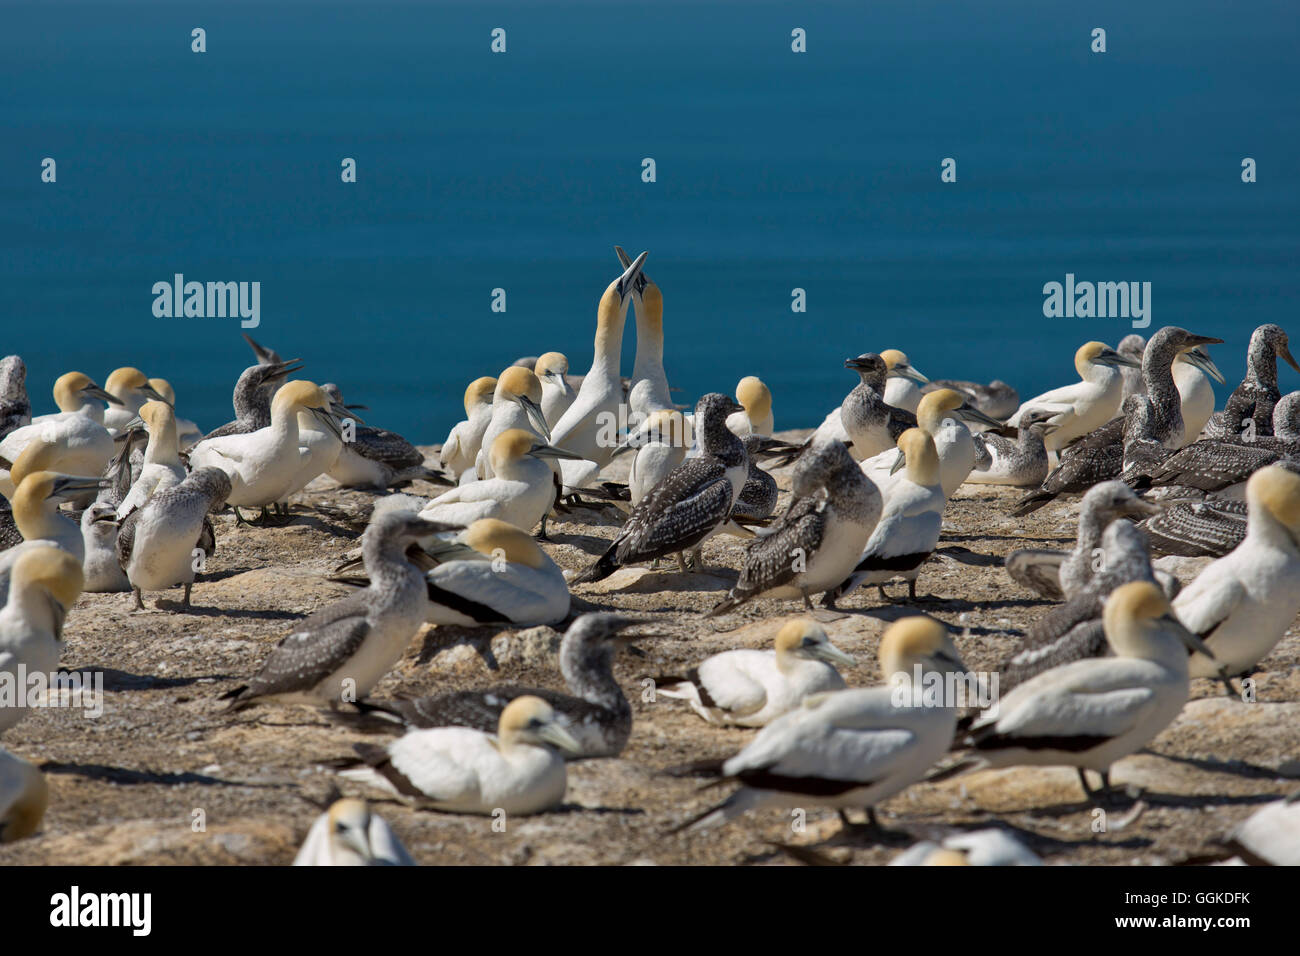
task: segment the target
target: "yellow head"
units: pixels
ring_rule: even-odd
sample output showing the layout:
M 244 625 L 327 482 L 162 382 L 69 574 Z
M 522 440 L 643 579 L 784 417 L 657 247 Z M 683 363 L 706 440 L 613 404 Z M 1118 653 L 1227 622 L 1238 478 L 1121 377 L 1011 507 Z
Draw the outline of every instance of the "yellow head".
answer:
M 926 486 L 939 484 L 939 462 L 934 442 L 930 435 L 920 428 L 910 428 L 898 438 L 898 447 L 905 457 L 908 479 L 919 485 Z
M 917 408 L 918 425 L 933 436 L 948 413 L 960 407 L 966 402 L 964 396 L 952 389 L 940 388 L 923 395 Z
M 48 804 L 48 786 L 41 771 L 28 762 L 10 755 L 1 758 L 12 764 L 8 769 L 13 771 L 18 780 L 18 796 L 8 807 L 0 821 L 0 843 L 10 843 L 31 835 L 39 827 Z
M 296 380 L 284 384 L 276 391 L 272 404 L 272 416 L 277 417 L 277 411 L 281 415 L 303 408 L 329 409 L 331 407 L 328 395 L 314 383 L 306 380 Z
M 131 367 L 121 367 L 113 371 L 107 379 L 105 388 L 111 394 L 122 400 L 131 393 L 148 385 L 149 381 L 143 372 L 137 368 Z
M 475 407 L 482 405 L 490 405 L 497 385 L 497 378 L 489 376 L 485 376 L 476 379 L 470 383 L 464 394 L 464 407 L 467 418 L 472 415 Z
M 756 376 L 746 376 L 738 383 L 735 394 L 737 400 L 744 408 L 751 420 L 764 418 L 772 412 L 772 397 L 770 391 L 763 381 Z
M 540 381 L 532 370 L 521 366 L 512 366 L 502 372 L 497 381 L 494 400 L 516 399 L 520 396 L 527 397 L 535 403 L 541 403 L 542 391 Z
M 885 362 L 887 369 L 891 371 L 897 366 L 901 365 L 905 366 L 909 364 L 908 356 L 900 350 L 894 349 L 886 349 L 879 353 L 880 357 Z
M 1248 480 L 1246 492 L 1250 511 L 1262 510 L 1286 527 L 1295 536 L 1300 538 L 1300 476 L 1280 466 L 1273 465 L 1259 470 Z
M 10 478 L 16 488 L 21 486 L 25 478 L 35 472 L 52 470 L 56 464 L 62 448 L 59 444 L 47 441 L 39 437 L 29 443 L 19 455 L 10 469 Z
M 502 520 L 491 518 L 474 521 L 464 533 L 463 538 L 465 544 L 487 557 L 493 558 L 502 557 L 510 564 L 519 564 L 536 569 L 541 568 L 549 560 L 541 549 L 526 532 Z
M 522 429 L 512 428 L 503 432 L 494 439 L 490 453 L 490 459 L 494 472 L 501 471 L 506 465 L 527 455 L 538 439 L 536 435 Z
M 25 550 L 14 563 L 11 579 L 11 587 L 20 591 L 32 588 L 38 588 L 46 592 L 66 610 L 72 607 L 81 593 L 83 582 L 82 565 L 72 556 L 58 547 L 42 545 Z
M 569 369 L 569 363 L 567 357 L 561 352 L 545 352 L 538 358 L 535 367 L 535 373 L 540 379 L 553 374 L 565 375 Z
M 60 411 L 69 412 L 78 410 L 86 403 L 86 397 L 82 394 L 83 388 L 94 387 L 94 382 L 87 376 L 81 372 L 71 371 L 60 376 L 56 381 L 53 388 L 53 396 Z
M 778 632 L 774 642 L 778 666 L 784 668 L 790 666 L 796 659 L 813 660 L 850 665 L 854 663 L 853 658 L 838 649 L 830 640 L 823 627 L 817 622 L 807 619 L 796 619 L 786 623 Z
M 887 683 L 897 674 L 902 674 L 911 680 L 916 665 L 921 665 L 923 671 L 940 671 L 961 670 L 963 666 L 958 652 L 946 627 L 940 622 L 927 616 L 919 615 L 901 619 L 890 625 L 882 637 L 878 654 L 884 679 Z
M 329 839 L 356 853 L 364 860 L 372 859 L 373 853 L 369 843 L 369 830 L 371 822 L 371 814 L 365 801 L 352 798 L 345 798 L 333 802 L 328 811 L 328 831 Z
M 1080 346 L 1075 355 L 1075 364 L 1076 370 L 1081 377 L 1087 378 L 1089 371 L 1095 360 L 1108 348 L 1103 342 L 1091 341 Z
M 150 401 L 142 405 L 138 413 L 139 417 L 144 421 L 148 431 L 152 435 L 169 427 L 175 428 L 175 416 L 172 407 L 162 401 Z
M 554 711 L 545 701 L 535 696 L 525 695 L 515 699 L 503 710 L 499 720 L 498 735 L 503 749 L 520 743 L 556 747 L 572 754 L 581 753 L 581 747 L 557 721 Z
M 967 866 L 971 865 L 965 854 L 958 851 L 942 848 L 937 848 L 926 857 L 923 866 Z
M 663 297 L 660 289 L 653 281 L 648 281 L 641 295 L 643 321 L 647 321 L 652 329 L 662 330 L 663 304 Z
M 162 398 L 165 402 L 174 406 L 175 402 L 175 393 L 174 389 L 166 379 L 158 378 L 149 378 L 148 383 Z

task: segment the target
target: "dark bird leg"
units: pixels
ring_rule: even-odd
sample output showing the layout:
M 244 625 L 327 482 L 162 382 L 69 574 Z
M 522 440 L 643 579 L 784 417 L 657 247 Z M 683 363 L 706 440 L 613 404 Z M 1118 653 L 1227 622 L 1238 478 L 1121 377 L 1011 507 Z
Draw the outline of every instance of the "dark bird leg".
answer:
M 192 582 L 184 583 L 184 595 L 182 603 L 182 608 L 188 611 L 192 608 L 191 600 Z
M 133 589 L 134 597 L 134 609 L 142 611 L 146 609 L 142 599 L 141 591 L 138 587 Z
M 909 580 L 908 587 L 909 599 L 914 601 L 917 597 L 916 588 L 916 579 L 914 578 Z

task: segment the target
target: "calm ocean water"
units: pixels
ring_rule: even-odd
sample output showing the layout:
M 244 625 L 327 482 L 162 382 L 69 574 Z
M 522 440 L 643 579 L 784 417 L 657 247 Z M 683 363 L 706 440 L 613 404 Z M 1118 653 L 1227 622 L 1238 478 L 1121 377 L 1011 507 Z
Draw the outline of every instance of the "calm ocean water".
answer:
M 230 419 L 229 389 L 250 358 L 236 319 L 154 318 L 151 285 L 181 271 L 188 279 L 260 281 L 262 317 L 253 334 L 373 409 L 367 418 L 423 441 L 440 440 L 459 415 L 463 385 L 524 355 L 561 349 L 579 372 L 589 363 L 596 301 L 618 268 L 611 246 L 651 250 L 646 269 L 665 290 L 668 374 L 685 401 L 758 373 L 774 388 L 778 428 L 813 424 L 854 382 L 841 360 L 861 351 L 900 347 L 931 377 L 1005 378 L 1027 394 L 1073 379 L 1071 352 L 1090 337 L 1114 343 L 1130 329 L 1125 319 L 1044 319 L 1042 285 L 1072 272 L 1081 280 L 1152 282 L 1152 328 L 1174 323 L 1228 340 L 1212 351 L 1232 386 L 1241 376 L 1249 330 L 1269 320 L 1299 332 L 1300 189 L 1297 105 L 1300 10 L 1289 2 L 1055 3 L 929 0 L 841 4 L 66 3 L 0 4 L 0 351 L 24 355 L 37 409 L 52 408 L 48 387 L 59 372 L 76 367 L 100 379 L 125 362 L 174 382 L 181 413 L 210 428 Z M 507 29 L 507 54 L 488 51 L 493 27 Z M 358 182 L 340 183 L 341 158 L 357 159 Z M 40 183 L 40 161 L 56 158 L 58 183 Z M 1092 28 L 1107 29 L 1107 53 L 1089 52 Z M 1241 183 L 1242 157 L 1258 161 L 1258 183 Z M 940 183 L 942 158 L 957 159 L 957 183 Z M 207 30 L 207 53 L 190 52 L 191 28 Z M 792 28 L 807 30 L 807 54 L 790 52 Z M 807 289 L 807 313 L 790 312 L 792 288 Z M 641 182 L 642 158 L 656 159 L 658 182 Z M 495 287 L 507 290 L 508 312 L 489 311 Z M 1300 387 L 1300 374 L 1282 370 L 1283 390 Z M 633 335 L 627 335 L 623 368 L 631 372 Z

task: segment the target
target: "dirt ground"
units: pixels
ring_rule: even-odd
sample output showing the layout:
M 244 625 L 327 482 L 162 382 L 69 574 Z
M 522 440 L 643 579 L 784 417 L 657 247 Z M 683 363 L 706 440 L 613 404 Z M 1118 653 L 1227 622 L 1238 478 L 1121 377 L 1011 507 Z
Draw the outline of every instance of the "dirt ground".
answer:
M 782 622 L 803 612 L 795 602 L 756 601 L 716 621 L 702 617 L 736 578 L 743 542 L 716 538 L 705 547 L 706 573 L 624 571 L 604 582 L 575 588 L 573 612 L 616 608 L 654 617 L 668 636 L 641 643 L 648 657 L 622 656 L 615 670 L 636 712 L 632 738 L 621 758 L 571 763 L 565 806 L 553 813 L 509 820 L 505 832 L 494 832 L 489 818 L 416 811 L 337 777 L 317 762 L 350 754 L 353 742 L 383 740 L 332 724 L 310 709 L 268 705 L 226 716 L 216 697 L 253 672 L 293 621 L 348 591 L 325 577 L 356 546 L 374 495 L 327 489 L 323 479 L 295 502 L 296 518 L 287 528 L 237 528 L 229 514 L 217 518 L 218 552 L 194 590 L 194 610 L 180 614 L 173 609 L 181 590 L 149 596 L 149 611 L 132 613 L 130 594 L 84 595 L 67 619 L 65 667 L 104 674 L 104 713 L 93 719 L 73 709 L 40 708 L 3 736 L 0 744 L 44 768 L 52 793 L 41 833 L 0 850 L 0 864 L 288 864 L 332 787 L 371 798 L 421 864 L 786 864 L 795 858 L 774 843 L 817 847 L 826 862 L 884 864 L 912 841 L 956 828 L 1005 827 L 1052 864 L 1177 864 L 1217 851 L 1216 840 L 1263 803 L 1295 790 L 1300 773 L 1300 641 L 1292 629 L 1256 674 L 1257 702 L 1224 697 L 1218 685 L 1197 680 L 1181 717 L 1143 752 L 1116 764 L 1112 779 L 1130 789 L 1098 817 L 1070 769 L 1016 768 L 915 786 L 881 806 L 881 822 L 895 833 L 882 844 L 842 831 L 834 812 L 810 807 L 800 833 L 789 810 L 765 810 L 701 835 L 666 835 L 671 827 L 720 799 L 726 791 L 701 789 L 698 781 L 658 776 L 662 768 L 739 749 L 755 732 L 709 727 L 678 700 L 643 701 L 641 676 L 679 670 L 718 650 L 767 646 Z M 873 588 L 858 590 L 838 615 L 820 613 L 835 643 L 858 660 L 844 675 L 851 687 L 880 683 L 875 649 L 884 626 L 903 615 L 923 611 L 951 624 L 968 668 L 990 671 L 1016 645 L 1025 628 L 1052 606 L 1009 580 L 1000 559 L 1017 546 L 1070 547 L 1078 500 L 1048 507 L 1023 519 L 1008 516 L 1016 490 L 966 484 L 948 505 L 939 556 L 925 566 L 916 603 L 881 604 Z M 563 688 L 554 655 L 560 633 L 546 628 L 519 632 L 427 627 L 413 639 L 404 659 L 371 696 L 411 695 L 511 681 Z M 546 551 L 565 568 L 583 567 L 616 532 L 617 516 L 582 510 L 554 524 Z M 1199 565 L 1184 561 L 1178 569 L 1186 581 Z

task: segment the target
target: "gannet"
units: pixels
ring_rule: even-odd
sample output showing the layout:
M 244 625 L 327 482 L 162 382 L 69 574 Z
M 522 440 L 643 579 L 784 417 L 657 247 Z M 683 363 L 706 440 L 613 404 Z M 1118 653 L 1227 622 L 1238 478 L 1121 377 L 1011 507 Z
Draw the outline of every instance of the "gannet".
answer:
M 695 712 L 710 724 L 761 727 L 798 706 L 808 695 L 845 688 L 845 684 L 834 664 L 853 666 L 855 660 L 833 644 L 820 624 L 805 618 L 786 622 L 776 634 L 774 651 L 743 649 L 726 651 L 709 657 L 680 677 L 660 677 L 655 679 L 656 695 L 687 701 Z
M 1080 506 L 1075 548 L 1069 552 L 1034 549 L 1016 549 L 1009 554 L 1005 563 L 1009 576 L 1018 583 L 1052 600 L 1069 599 L 1079 592 L 1093 576 L 1095 560 L 1094 553 L 1107 526 L 1116 519 L 1127 517 L 1138 518 L 1161 513 L 1160 507 L 1137 496 L 1134 491 L 1121 481 L 1108 481 L 1097 484 L 1085 494 Z
M 559 352 L 547 352 L 538 357 L 534 371 L 541 384 L 542 394 L 541 407 L 548 429 L 553 428 L 572 404 L 577 394 L 567 379 L 569 365 L 567 357 Z
M 26 451 L 15 466 L 21 476 L 19 487 L 12 500 L 14 521 L 23 538 L 23 542 L 0 553 L 0 601 L 8 592 L 10 575 L 13 564 L 24 551 L 40 546 L 52 545 L 71 555 L 79 565 L 85 558 L 84 544 L 79 525 L 59 510 L 58 506 L 98 487 L 101 479 L 67 475 L 46 471 L 27 471 Z M 28 451 L 37 449 L 33 444 Z
M 735 393 L 736 400 L 742 407 L 742 411 L 729 416 L 727 422 L 728 428 L 743 439 L 752 434 L 770 437 L 774 428 L 771 393 L 767 385 L 757 376 L 746 376 L 738 382 Z
M 875 353 L 864 353 L 858 357 L 845 360 L 844 367 L 858 372 L 861 381 L 848 394 L 837 411 L 832 411 L 814 433 L 814 437 L 834 437 L 848 444 L 853 457 L 860 461 L 893 447 L 898 436 L 905 430 L 916 425 L 915 415 L 885 404 L 883 393 L 889 371 L 886 361 Z
M 123 367 L 114 370 L 105 382 L 105 391 L 117 399 L 117 403 L 108 407 L 104 414 L 104 425 L 111 432 L 116 434 L 124 430 L 137 415 L 140 409 L 146 401 L 165 401 L 163 397 L 151 384 L 147 376 L 136 367 Z
M 293 866 L 413 866 L 417 865 L 386 821 L 371 810 L 363 800 L 345 798 L 336 801 L 314 821 L 294 862 Z
M 677 554 L 680 567 L 686 567 L 682 554 L 699 546 L 729 520 L 732 507 L 748 476 L 748 459 L 742 441 L 726 428 L 726 416 L 741 407 L 730 398 L 719 393 L 708 393 L 698 401 L 695 421 L 702 454 L 685 460 L 649 492 L 634 509 L 616 538 L 600 558 L 573 579 L 574 583 L 599 581 L 623 565 L 673 554 Z
M 631 706 L 613 674 L 612 663 L 617 654 L 636 640 L 653 636 L 638 619 L 611 613 L 591 613 L 580 616 L 570 625 L 560 645 L 559 664 L 569 693 L 514 685 L 456 691 L 409 700 L 357 702 L 360 710 L 410 728 L 461 726 L 488 732 L 497 729 L 502 710 L 515 699 L 526 695 L 540 698 L 552 707 L 559 722 L 579 744 L 580 751 L 567 757 L 577 759 L 618 756 L 623 750 L 631 733 L 633 717 Z
M 874 806 L 923 778 L 925 771 L 946 753 L 956 725 L 956 710 L 950 706 L 926 706 L 921 703 L 921 688 L 912 684 L 917 671 L 929 678 L 964 672 L 964 666 L 947 630 L 941 623 L 919 615 L 891 623 L 882 637 L 879 654 L 882 673 L 889 686 L 834 691 L 805 698 L 803 704 L 764 727 L 743 750 L 720 765 L 721 777 L 742 784 L 728 799 L 677 828 L 701 829 L 723 823 L 749 810 L 767 806 L 828 806 L 837 808 L 845 822 L 844 808 L 863 807 L 874 823 Z
M 86 508 L 82 515 L 80 524 L 84 550 L 83 568 L 84 578 L 83 590 L 88 593 L 101 593 L 122 592 L 131 590 L 130 584 L 119 562 L 117 549 L 118 521 L 115 506 L 107 502 L 96 501 Z
M 341 769 L 341 776 L 379 788 L 422 807 L 451 812 L 489 815 L 502 810 L 507 816 L 537 814 L 557 807 L 564 798 L 567 780 L 564 758 L 556 750 L 575 754 L 580 746 L 559 722 L 550 705 L 537 697 L 525 696 L 516 699 L 502 710 L 496 736 L 460 726 L 411 731 L 384 748 L 364 743 L 353 746 L 361 759 L 347 762 L 353 769 Z
M 746 525 L 765 524 L 775 511 L 779 496 L 779 489 L 775 478 L 759 464 L 762 460 L 798 452 L 796 448 L 787 443 L 755 434 L 743 439 L 748 461 L 747 478 L 733 505 L 730 523 L 723 529 L 727 533 L 747 539 L 753 535 Z
M 48 468 L 69 474 L 99 475 L 114 454 L 113 437 L 101 423 L 104 401 L 117 402 L 81 372 L 69 372 L 59 377 L 54 386 L 54 398 L 61 411 L 55 415 L 38 416 L 28 425 L 15 429 L 0 442 L 0 460 L 15 463 L 27 445 L 38 438 L 58 448 L 58 454 L 49 461 Z M 16 488 L 7 469 L 0 469 L 0 494 L 10 498 Z
M 1020 405 L 1019 394 L 1014 387 L 998 379 L 986 384 L 963 380 L 937 379 L 922 387 L 922 394 L 940 388 L 951 388 L 967 396 L 972 405 L 993 419 L 1004 420 L 1014 414 Z
M 628 480 L 631 504 L 635 507 L 657 485 L 682 463 L 691 442 L 686 421 L 681 412 L 673 409 L 661 409 L 650 414 L 623 445 L 636 449 Z
M 945 837 L 938 843 L 928 840 L 920 841 L 890 861 L 888 866 L 925 866 L 948 865 L 983 866 L 1042 866 L 1043 861 L 1012 835 L 1001 829 L 990 828 L 976 831 L 959 831 Z
M 1045 436 L 1055 430 L 1054 413 L 1049 409 L 1032 409 L 1022 416 L 1017 438 L 1011 439 L 989 430 L 974 436 L 976 460 L 966 482 L 981 484 L 996 484 L 1017 487 L 1029 487 L 1040 485 L 1046 478 L 1048 471 L 1048 458 L 1044 441 Z
M 238 434 L 248 434 L 269 426 L 271 422 L 271 403 L 275 393 L 285 381 L 288 375 L 304 367 L 295 360 L 250 366 L 243 371 L 236 382 L 232 399 L 236 419 L 208 433 L 204 438 L 209 439 Z
M 619 364 L 627 305 L 648 253 L 644 251 L 619 277 L 609 284 L 598 305 L 593 361 L 573 403 L 552 430 L 551 440 L 556 446 L 565 448 L 602 467 L 610 461 L 617 446 L 617 434 L 621 424 L 619 410 L 623 395 Z M 565 471 L 565 485 L 577 487 Z
M 1174 720 L 1189 696 L 1188 649 L 1204 650 L 1205 645 L 1174 618 L 1171 607 L 1158 587 L 1147 581 L 1132 581 L 1113 590 L 1104 608 L 1104 630 L 1115 657 L 1079 660 L 1042 672 L 1001 697 L 996 706 L 976 719 L 964 744 L 973 751 L 967 758 L 935 775 L 936 780 L 970 770 L 1025 765 L 1076 767 L 1086 795 L 1094 796 L 1083 771 L 1090 769 L 1102 776 L 1102 792 L 1108 790 L 1110 765 L 1142 748 Z
M 1175 598 L 1174 607 L 1180 620 L 1204 641 L 1214 656 L 1193 655 L 1190 672 L 1193 677 L 1231 677 L 1249 672 L 1281 640 L 1300 609 L 1300 475 L 1275 465 L 1257 472 L 1247 483 L 1248 529 L 1244 541 L 1228 555 L 1210 564 Z
M 330 398 L 337 415 L 354 420 L 350 441 L 343 441 L 337 459 L 325 473 L 342 487 L 378 490 L 404 486 L 415 479 L 451 483 L 444 475 L 424 466 L 424 455 L 402 436 L 391 431 L 359 423 L 343 401 L 343 396 L 336 385 L 327 382 L 322 388 Z
M 883 599 L 887 599 L 883 585 L 899 577 L 908 581 L 909 598 L 916 598 L 916 582 L 921 566 L 929 557 L 938 543 L 942 525 L 942 513 L 947 500 L 940 482 L 939 463 L 933 440 L 923 430 L 916 428 L 903 433 L 898 440 L 898 464 L 906 464 L 906 473 L 894 481 L 880 517 L 853 572 L 831 597 L 837 599 L 850 593 L 862 584 L 876 585 Z
M 1241 499 L 1212 495 L 1201 501 L 1176 501 L 1167 505 L 1161 513 L 1144 520 L 1143 525 L 1150 538 L 1152 551 L 1167 555 L 1220 557 L 1229 553 L 1244 540 L 1247 530 L 1248 503 Z
M 483 436 L 492 418 L 493 397 L 497 386 L 497 379 L 489 376 L 476 379 L 466 388 L 464 396 L 465 419 L 454 426 L 443 444 L 439 453 L 440 464 L 459 479 L 463 476 L 478 477 L 473 474 L 475 462 L 482 445 Z
M 222 699 L 231 701 L 228 710 L 238 710 L 269 698 L 284 702 L 335 706 L 342 700 L 355 700 L 366 695 L 401 658 L 410 640 L 423 625 L 428 605 L 424 574 L 406 557 L 406 549 L 419 539 L 453 529 L 441 523 L 427 521 L 411 511 L 393 510 L 375 515 L 362 536 L 363 555 L 369 586 L 311 614 L 275 646 L 258 673 L 246 683 L 222 695 Z
M 519 366 L 511 366 L 503 371 L 498 378 L 493 400 L 491 419 L 484 433 L 476 460 L 475 470 L 479 480 L 493 477 L 491 458 L 495 440 L 508 429 L 528 430 L 544 443 L 549 443 L 550 437 L 541 406 L 542 388 L 537 376 L 529 369 Z M 548 465 L 558 476 L 558 469 Z
M 186 477 L 185 467 L 180 458 L 177 423 L 171 406 L 161 401 L 149 401 L 140 407 L 139 418 L 148 429 L 148 443 L 145 450 L 142 471 L 116 510 L 124 517 L 141 506 L 152 496 L 176 486 Z
M 545 517 L 555 500 L 554 474 L 548 460 L 574 458 L 578 456 L 548 444 L 530 430 L 511 428 L 498 433 L 490 447 L 490 477 L 455 487 L 429 502 L 420 512 L 426 518 L 464 526 L 481 518 L 497 518 L 530 532 Z
M 879 490 L 866 478 L 841 441 L 826 436 L 816 437 L 795 463 L 792 473 L 793 499 L 770 532 L 758 537 L 748 546 L 738 583 L 708 616 L 721 614 L 757 596 L 781 599 L 803 598 L 806 607 L 811 609 L 810 595 L 833 590 L 851 574 L 881 516 L 882 502 Z
M 1133 365 L 1133 360 L 1099 342 L 1093 341 L 1080 346 L 1075 354 L 1074 364 L 1081 381 L 1046 392 L 1024 402 L 1007 423 L 1018 428 L 1021 415 L 1031 407 L 1053 410 L 1059 428 L 1044 440 L 1049 451 L 1054 451 L 1087 434 L 1114 418 L 1119 409 L 1123 396 L 1123 380 L 1118 367 Z
M 1292 866 L 1300 865 L 1300 790 L 1285 799 L 1269 803 L 1257 810 L 1232 831 L 1225 844 L 1249 865 Z
M 136 609 L 143 610 L 142 591 L 166 590 L 179 584 L 184 586 L 183 608 L 191 606 L 191 590 L 200 561 L 195 552 L 201 550 L 206 559 L 215 553 L 215 532 L 207 514 L 223 506 L 231 490 L 231 481 L 225 472 L 212 465 L 197 468 L 175 486 L 156 493 L 137 509 L 129 513 L 121 520 L 117 538 L 118 563 L 134 592 Z
M 1239 497 L 1244 482 L 1253 474 L 1262 468 L 1280 461 L 1284 456 L 1277 451 L 1256 444 L 1220 439 L 1201 439 L 1175 452 L 1154 455 L 1126 469 L 1122 477 L 1131 484 L 1142 489 L 1168 487 L 1191 489 L 1206 493 L 1213 492 Z
M 4 750 L 0 750 L 0 844 L 15 842 L 34 833 L 40 825 L 48 805 L 48 786 L 41 771 L 32 764 Z
M 1123 382 L 1123 399 L 1132 394 L 1145 394 L 1145 387 L 1141 371 L 1141 364 L 1147 342 L 1143 335 L 1132 333 L 1120 340 L 1116 350 L 1123 356 L 1131 360 L 1133 364 L 1121 366 L 1120 371 Z
M 1181 412 L 1184 422 L 1183 445 L 1189 444 L 1197 440 L 1214 412 L 1215 396 L 1211 379 L 1220 383 L 1225 381 L 1204 346 L 1199 346 L 1178 355 L 1170 369 L 1179 395 Z
M 879 353 L 889 367 L 890 373 L 886 381 L 883 398 L 888 405 L 906 410 L 915 414 L 922 397 L 922 387 L 929 382 L 928 378 L 913 367 L 905 353 L 896 349 L 887 349 Z
M 199 441 L 203 437 L 203 433 L 194 422 L 177 416 L 175 419 L 177 428 L 178 444 L 181 449 L 185 449 Z M 175 409 L 176 403 L 175 390 L 168 380 L 155 377 L 149 379 L 149 384 L 161 397 L 161 401 Z
M 1277 358 L 1281 357 L 1293 368 L 1300 372 L 1300 367 L 1289 351 L 1288 336 L 1278 325 L 1267 324 L 1256 328 L 1252 334 L 1248 348 L 1246 376 L 1228 399 L 1222 412 L 1213 415 L 1207 433 L 1208 437 L 1224 437 L 1241 435 L 1246 419 L 1253 419 L 1255 434 L 1261 436 L 1272 434 L 1273 409 L 1281 395 L 1277 381 Z
M 320 390 L 329 402 L 324 415 L 317 410 L 300 409 L 298 413 L 298 461 L 292 478 L 279 498 L 278 507 L 282 514 L 287 515 L 289 511 L 288 498 L 302 490 L 314 480 L 334 468 L 342 454 L 344 445 L 342 427 L 343 419 L 351 419 L 356 427 L 364 427 L 364 420 L 341 403 L 337 387 L 332 394 L 326 386 L 321 386 Z
M 10 706 L 0 707 L 0 733 L 22 721 L 27 711 L 26 678 L 18 673 L 21 667 L 29 675 L 40 673 L 48 676 L 56 672 L 63 643 L 62 633 L 65 616 L 80 595 L 83 578 L 80 561 L 55 546 L 41 544 L 23 549 L 11 566 L 7 599 L 0 613 L 0 673 L 15 691 Z
M 299 411 L 308 411 L 338 437 L 338 425 L 332 415 L 330 398 L 313 382 L 299 380 L 287 383 L 278 390 L 272 403 L 271 425 L 252 433 L 226 436 L 202 441 L 189 452 L 190 463 L 193 468 L 208 466 L 219 467 L 231 478 L 232 490 L 227 500 L 240 520 L 239 507 L 261 507 L 265 516 L 266 506 L 284 500 L 297 477 L 302 454 L 299 447 Z
M 660 288 L 643 271 L 638 274 L 632 286 L 636 328 L 636 348 L 633 371 L 628 388 L 628 420 L 631 427 L 635 427 L 654 411 L 673 408 L 663 362 L 663 298 Z M 623 269 L 628 269 L 633 262 L 622 247 L 615 245 L 615 251 Z
M 0 441 L 16 429 L 31 424 L 31 408 L 26 389 L 26 367 L 21 357 L 17 355 L 9 355 L 0 360 Z

